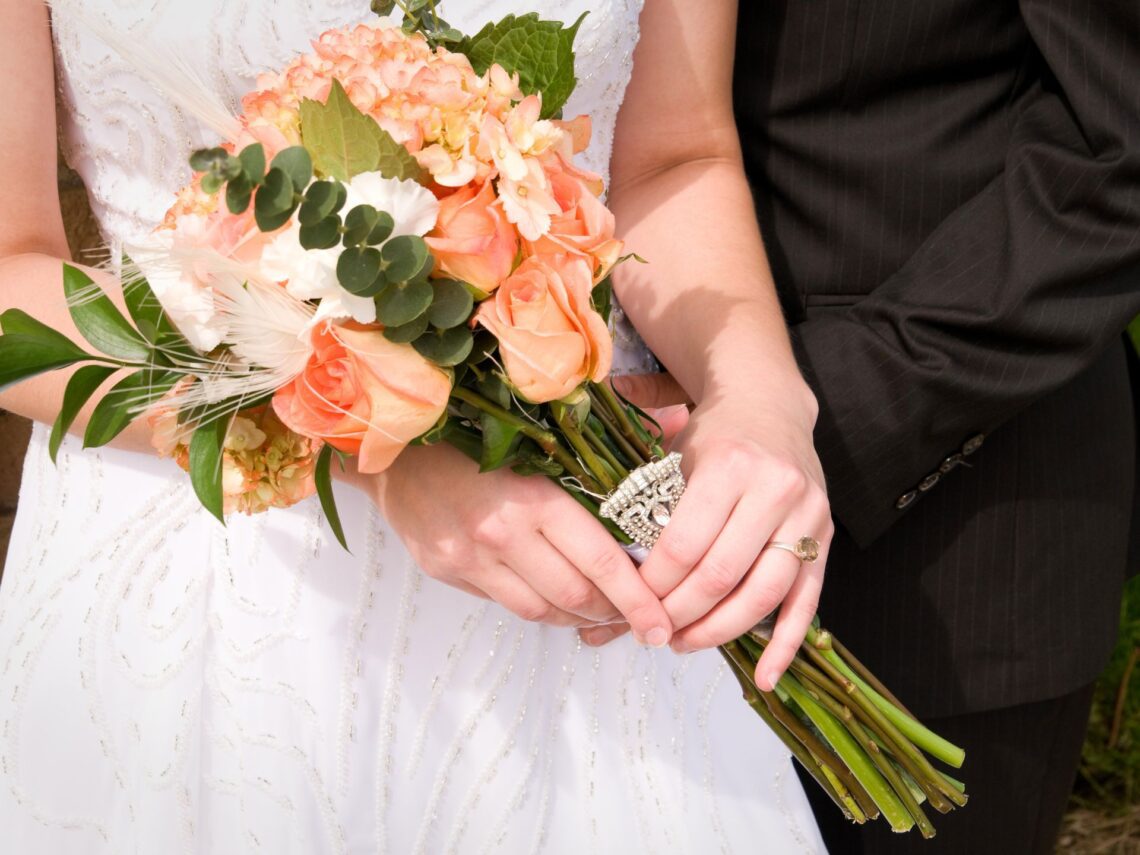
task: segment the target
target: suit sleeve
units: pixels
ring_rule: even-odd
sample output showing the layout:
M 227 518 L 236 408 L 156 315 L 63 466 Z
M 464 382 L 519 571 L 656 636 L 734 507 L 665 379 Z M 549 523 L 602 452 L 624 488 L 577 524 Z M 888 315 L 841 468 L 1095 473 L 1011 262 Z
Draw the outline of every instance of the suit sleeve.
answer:
M 860 545 L 868 545 L 899 519 L 919 494 L 917 486 L 1032 402 L 1064 386 L 1091 364 L 1140 312 L 1140 4 L 1133 0 L 1076 3 L 1065 0 L 1021 0 L 1022 13 L 1038 52 L 1036 81 L 1015 106 L 1004 169 L 982 191 L 950 215 L 896 274 L 848 311 L 823 313 L 793 327 L 793 341 L 800 362 L 822 405 L 816 439 L 837 518 Z

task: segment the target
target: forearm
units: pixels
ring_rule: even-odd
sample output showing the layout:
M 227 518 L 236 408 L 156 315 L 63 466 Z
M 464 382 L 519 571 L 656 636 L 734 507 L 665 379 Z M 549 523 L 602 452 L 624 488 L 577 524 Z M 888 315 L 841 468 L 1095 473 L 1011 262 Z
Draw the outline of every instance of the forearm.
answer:
M 88 351 L 93 352 L 79 333 L 70 317 L 62 285 L 63 258 L 45 252 L 20 253 L 0 258 L 0 310 L 19 309 L 63 334 Z M 63 369 L 42 374 L 0 391 L 0 408 L 37 421 L 51 423 L 59 412 L 65 388 L 73 369 Z M 113 446 L 135 450 L 150 450 L 150 432 L 144 421 L 132 424 L 113 442 Z M 122 307 L 121 294 L 113 278 L 101 270 L 86 270 L 114 301 Z M 82 411 L 71 428 L 71 432 L 82 435 L 99 393 Z M 117 375 L 105 383 L 101 390 L 108 390 L 116 380 Z
M 815 404 L 798 372 L 757 226 L 751 197 L 740 162 L 732 155 L 685 161 L 639 180 L 615 185 L 611 198 L 620 233 L 630 249 L 647 260 L 649 264 L 626 263 L 615 274 L 615 286 L 621 304 L 651 349 L 698 403 L 730 396 L 752 401 L 794 401 L 796 407 L 812 412 Z

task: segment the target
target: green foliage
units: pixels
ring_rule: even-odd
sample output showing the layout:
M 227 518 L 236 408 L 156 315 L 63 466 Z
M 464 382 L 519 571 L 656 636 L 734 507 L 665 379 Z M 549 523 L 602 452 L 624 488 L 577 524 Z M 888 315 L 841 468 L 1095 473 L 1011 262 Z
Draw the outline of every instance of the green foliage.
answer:
M 1140 800 L 1140 577 L 1132 579 L 1125 588 L 1118 642 L 1109 664 L 1097 684 L 1075 795 L 1076 801 L 1109 812 L 1123 811 Z
M 270 165 L 270 170 L 281 170 L 290 180 L 296 193 L 304 192 L 313 176 L 313 163 L 307 150 L 302 146 L 292 146 L 284 149 L 276 155 Z
M 42 373 L 92 358 L 67 338 L 41 323 L 18 309 L 11 309 L 0 315 L 0 327 L 4 331 L 0 338 L 0 389 Z
M 331 481 L 331 464 L 335 449 L 330 445 L 326 444 L 319 453 L 315 467 L 314 478 L 319 502 L 331 529 L 338 542 L 346 551 L 350 551 L 347 542 L 336 504 Z
M 84 271 L 65 263 L 63 275 L 64 290 L 72 318 L 83 337 L 99 352 L 121 359 L 139 362 L 148 360 L 151 353 L 151 346 L 122 315 L 106 295 Z
M 473 297 L 462 283 L 454 280 L 444 279 L 432 282 L 435 292 L 429 313 L 430 323 L 438 329 L 449 329 L 465 323 L 470 317 L 474 304 Z
M 433 302 L 433 286 L 425 280 L 414 280 L 406 282 L 399 282 L 386 286 L 375 299 L 378 320 L 386 326 L 399 327 L 413 322 L 425 314 Z
M 258 190 L 254 201 L 255 217 L 258 228 L 264 232 L 271 232 L 283 226 L 289 220 L 297 206 L 296 191 L 291 178 L 282 168 L 272 168 L 267 174 L 264 182 Z
M 51 460 L 55 463 L 60 445 L 81 409 L 90 399 L 94 393 L 116 370 L 113 366 L 89 365 L 77 369 L 68 382 L 60 411 L 53 425 L 49 441 L 49 453 Z
M 480 459 L 480 472 L 486 472 L 494 470 L 517 461 L 515 454 L 521 442 L 520 431 L 518 427 L 507 423 L 488 413 L 481 413 L 482 449 Z
M 449 46 L 462 40 L 463 34 L 439 16 L 438 10 L 442 0 L 373 0 L 371 7 L 372 11 L 381 16 L 391 15 L 398 7 L 404 14 L 402 29 L 409 33 L 420 32 L 433 47 L 442 45 Z
M 334 80 L 325 104 L 306 98 L 300 106 L 302 138 L 318 173 L 344 181 L 364 172 L 380 171 L 387 178 L 422 180 L 424 173 L 415 158 L 373 120 L 354 106 L 339 81 Z
M 384 336 L 389 340 L 395 343 L 412 343 L 426 332 L 429 324 L 428 314 L 424 313 L 409 323 L 397 326 L 389 326 L 384 329 Z
M 543 93 L 542 118 L 556 118 L 576 86 L 573 43 L 585 14 L 569 27 L 560 22 L 541 20 L 536 12 L 521 16 L 510 15 L 498 22 L 486 26 L 476 35 L 463 39 L 454 49 L 469 57 L 476 72 L 482 74 L 494 63 L 508 71 L 519 73 L 521 90 L 527 94 Z
M 152 353 L 151 362 L 162 363 L 165 354 L 176 354 L 185 358 L 197 358 L 197 353 L 171 322 L 146 279 L 138 278 L 123 285 L 123 293 L 129 316 L 140 333 L 158 352 Z M 130 260 L 124 257 L 124 266 L 128 265 Z
M 349 292 L 359 296 L 375 296 L 383 287 L 384 283 L 380 281 L 381 259 L 380 251 L 372 247 L 353 247 L 345 250 L 340 256 L 337 263 L 337 275 L 339 283 Z
M 194 430 L 189 447 L 189 473 L 192 486 L 203 507 L 224 524 L 223 507 L 224 503 L 222 482 L 224 441 L 232 418 L 228 413 L 201 424 Z
M 314 182 L 307 188 L 298 215 L 299 222 L 303 226 L 315 225 L 339 212 L 346 201 L 347 193 L 343 185 L 335 181 L 319 180 Z
M 460 326 L 445 330 L 430 330 L 414 342 L 413 346 L 421 355 L 442 367 L 453 367 L 465 361 L 472 352 L 473 338 L 471 331 L 464 326 Z
M 138 414 L 159 400 L 183 376 L 177 372 L 146 368 L 131 373 L 117 383 L 97 404 L 84 434 L 84 448 L 100 447 L 110 442 L 124 430 Z
M 343 240 L 346 247 L 352 247 L 364 244 L 375 246 L 387 241 L 395 226 L 393 217 L 386 212 L 378 211 L 371 205 L 361 204 L 350 210 L 346 216 Z

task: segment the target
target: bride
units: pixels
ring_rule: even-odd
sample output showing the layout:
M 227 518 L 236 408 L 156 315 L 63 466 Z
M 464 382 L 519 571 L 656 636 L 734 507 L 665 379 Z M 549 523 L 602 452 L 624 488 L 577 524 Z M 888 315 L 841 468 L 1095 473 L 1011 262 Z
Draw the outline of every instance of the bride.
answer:
M 5 851 L 20 855 L 108 852 L 437 853 L 822 852 L 823 846 L 784 749 L 747 707 L 713 647 L 746 629 L 782 602 L 781 621 L 757 678 L 766 687 L 785 669 L 816 603 L 823 569 L 765 544 L 812 534 L 826 545 L 831 530 L 819 466 L 810 442 L 816 405 L 794 366 L 741 169 L 729 96 L 736 3 L 623 0 L 453 0 L 444 11 L 467 32 L 508 13 L 533 11 L 564 20 L 589 12 L 577 40 L 579 86 L 565 114 L 591 113 L 595 137 L 583 165 L 612 176 L 611 200 L 623 238 L 652 264 L 628 266 L 617 286 L 629 317 L 697 404 L 676 444 L 685 454 L 692 486 L 641 574 L 601 527 L 553 484 L 503 473 L 480 475 L 449 447 L 411 448 L 389 472 L 336 487 L 353 554 L 338 549 L 313 502 L 220 526 L 199 507 L 182 472 L 149 451 L 145 428 L 129 431 L 115 448 L 86 452 L 70 438 L 52 466 L 42 425 L 35 429 L 0 595 L 0 819 Z M 186 153 L 214 141 L 122 55 L 187 66 L 232 104 L 264 69 L 282 66 L 323 29 L 371 19 L 365 0 L 54 1 L 50 13 L 40 0 L 0 0 L 0 70 L 6 105 L 0 116 L 0 299 L 72 334 L 59 282 L 67 249 L 55 194 L 56 94 L 67 158 L 83 177 L 111 253 L 154 228 L 187 176 Z M 66 378 L 44 376 L 3 392 L 0 406 L 43 422 L 55 417 Z M 654 363 L 634 336 L 618 329 L 618 358 L 630 370 Z

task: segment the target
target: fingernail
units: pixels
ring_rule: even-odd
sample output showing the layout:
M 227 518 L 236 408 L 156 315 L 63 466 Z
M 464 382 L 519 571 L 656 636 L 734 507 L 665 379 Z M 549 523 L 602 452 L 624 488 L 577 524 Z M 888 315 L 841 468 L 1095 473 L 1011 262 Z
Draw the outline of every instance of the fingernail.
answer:
M 780 672 L 776 671 L 769 671 L 765 673 L 765 678 L 770 687 L 768 691 L 774 691 L 777 684 L 781 676 Z
M 664 628 L 658 627 L 653 627 L 646 635 L 646 642 L 650 647 L 657 648 L 663 648 L 669 643 L 669 634 Z
M 672 649 L 675 653 L 683 655 L 693 652 L 693 648 L 683 641 L 683 640 L 675 638 L 672 643 Z
M 581 630 L 580 635 L 585 643 L 591 646 L 599 646 L 613 639 L 619 635 L 621 631 L 620 627 L 616 625 L 603 625 Z

